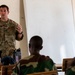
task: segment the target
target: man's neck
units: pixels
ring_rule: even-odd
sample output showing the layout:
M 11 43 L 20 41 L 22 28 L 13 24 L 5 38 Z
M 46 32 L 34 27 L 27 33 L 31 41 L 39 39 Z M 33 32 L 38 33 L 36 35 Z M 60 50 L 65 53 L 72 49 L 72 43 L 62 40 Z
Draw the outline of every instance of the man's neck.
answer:
M 9 19 L 7 18 L 1 18 L 2 21 L 7 21 Z

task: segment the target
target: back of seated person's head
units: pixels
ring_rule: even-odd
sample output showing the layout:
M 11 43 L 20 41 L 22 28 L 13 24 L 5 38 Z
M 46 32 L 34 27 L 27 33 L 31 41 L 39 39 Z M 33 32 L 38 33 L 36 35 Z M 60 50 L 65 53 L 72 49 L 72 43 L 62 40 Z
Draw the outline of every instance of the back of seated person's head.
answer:
M 39 51 L 42 49 L 43 45 L 42 47 L 43 42 L 43 39 L 39 36 L 34 36 L 30 39 L 29 46 L 29 50 L 31 54 L 39 54 Z

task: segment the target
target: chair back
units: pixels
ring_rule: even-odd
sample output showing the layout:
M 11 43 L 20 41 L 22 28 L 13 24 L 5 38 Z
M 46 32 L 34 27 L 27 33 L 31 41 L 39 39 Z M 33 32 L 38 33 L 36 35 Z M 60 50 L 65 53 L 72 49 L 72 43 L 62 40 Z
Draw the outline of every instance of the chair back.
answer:
M 47 72 L 41 72 L 29 74 L 26 75 L 58 75 L 57 71 L 49 71 Z
M 5 65 L 1 67 L 1 75 L 11 75 L 12 71 L 12 70 L 15 65 Z
M 1 72 L 1 67 L 4 65 L 0 64 L 0 70 Z
M 62 71 L 66 71 L 67 68 L 69 68 L 73 60 L 73 58 L 64 58 L 62 64 Z

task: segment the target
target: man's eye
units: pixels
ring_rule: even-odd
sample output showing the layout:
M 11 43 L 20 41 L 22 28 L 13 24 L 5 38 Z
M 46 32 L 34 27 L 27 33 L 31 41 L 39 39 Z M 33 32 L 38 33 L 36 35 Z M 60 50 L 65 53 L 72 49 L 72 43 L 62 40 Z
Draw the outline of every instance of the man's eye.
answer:
M 6 12 L 6 10 L 3 11 Z
M 1 13 L 3 11 L 1 10 L 0 10 Z

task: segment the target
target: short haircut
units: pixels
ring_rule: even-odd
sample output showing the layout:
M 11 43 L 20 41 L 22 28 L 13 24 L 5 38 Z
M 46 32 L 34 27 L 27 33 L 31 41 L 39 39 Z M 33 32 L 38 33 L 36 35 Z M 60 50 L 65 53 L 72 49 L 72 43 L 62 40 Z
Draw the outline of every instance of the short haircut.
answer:
M 32 44 L 35 48 L 39 49 L 37 48 L 41 47 L 43 43 L 43 39 L 39 36 L 33 36 L 30 40 L 30 41 L 29 45 L 32 46 Z
M 7 10 L 8 11 L 9 11 L 9 7 L 6 5 L 0 5 L 0 8 L 6 8 Z

